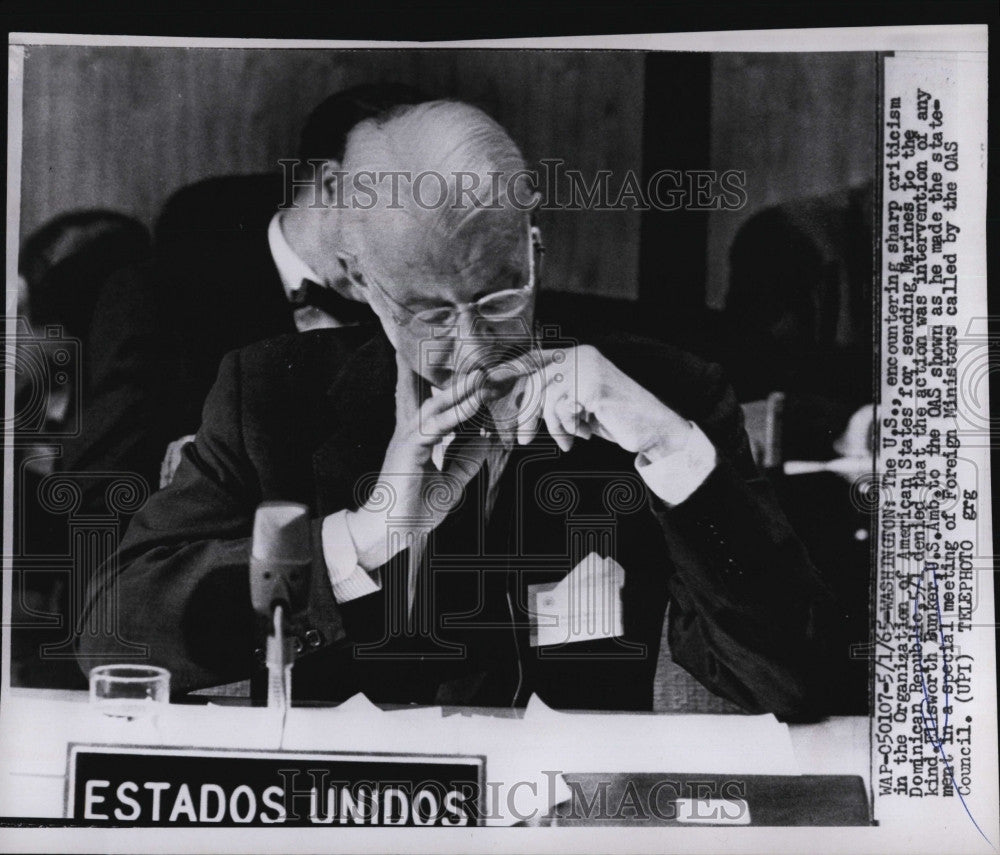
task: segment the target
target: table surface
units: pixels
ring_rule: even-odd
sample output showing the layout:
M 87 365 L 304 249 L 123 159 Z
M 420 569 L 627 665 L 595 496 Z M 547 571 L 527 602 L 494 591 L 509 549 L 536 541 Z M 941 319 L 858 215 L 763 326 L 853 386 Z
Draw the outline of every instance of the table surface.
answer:
M 867 784 L 870 770 L 870 718 L 863 716 L 838 716 L 807 724 L 792 724 L 788 725 L 794 753 L 803 774 L 840 774 L 861 776 Z M 10 695 L 14 698 L 30 698 L 40 700 L 54 700 L 86 703 L 89 699 L 87 691 L 11 688 Z M 519 715 L 519 710 L 503 709 L 468 709 L 456 708 L 456 710 L 494 716 Z M 211 698 L 212 703 L 218 703 L 222 698 Z M 704 718 L 709 721 L 713 716 L 707 713 Z
M 816 723 L 788 725 L 788 733 L 795 762 L 802 776 L 858 776 L 864 783 L 866 798 L 870 798 L 869 777 L 870 756 L 869 729 L 870 723 L 868 717 L 833 717 Z M 16 704 L 18 699 L 33 701 L 55 701 L 87 704 L 89 693 L 81 691 L 10 689 L 8 698 Z M 522 711 L 506 709 L 474 709 L 454 708 L 444 712 L 487 716 L 518 717 Z M 58 802 L 43 814 L 33 813 L 29 815 L 61 816 L 64 775 L 62 781 L 51 780 L 48 784 L 54 798 L 58 792 Z M 35 776 L 14 768 L 12 763 L 4 772 L 9 784 L 13 775 L 28 785 Z M 705 719 L 705 733 L 711 733 L 711 720 L 717 716 L 706 714 L 687 718 Z M 234 711 L 223 706 L 216 706 L 220 716 Z M 656 714 L 659 719 L 669 718 L 675 714 Z M 255 711 L 245 710 L 250 714 L 267 712 L 259 708 Z M 52 800 L 44 797 L 40 789 L 38 798 L 47 802 Z M 165 740 L 162 744 L 171 745 L 172 740 Z M 42 784 L 40 779 L 33 783 Z M 56 777 L 49 774 L 42 777 Z

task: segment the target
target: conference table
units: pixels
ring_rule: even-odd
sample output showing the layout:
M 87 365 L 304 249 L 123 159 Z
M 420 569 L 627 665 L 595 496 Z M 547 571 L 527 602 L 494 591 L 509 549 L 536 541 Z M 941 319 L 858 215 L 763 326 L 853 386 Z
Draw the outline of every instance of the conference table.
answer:
M 0 707 L 0 823 L 10 825 L 38 822 L 95 825 L 74 812 L 69 755 L 84 745 L 90 750 L 182 753 L 196 763 L 207 754 L 215 763 L 236 755 L 291 759 L 333 750 L 371 757 L 392 754 L 419 756 L 459 754 L 484 758 L 485 775 L 505 782 L 498 798 L 504 805 L 487 824 L 541 826 L 720 824 L 834 826 L 870 824 L 869 718 L 835 717 L 809 724 L 780 724 L 771 716 L 569 713 L 551 710 L 535 698 L 526 709 L 443 708 L 378 708 L 360 695 L 339 707 L 296 706 L 283 714 L 228 698 L 191 698 L 192 703 L 162 705 L 160 717 L 148 722 L 125 722 L 100 715 L 88 701 L 88 692 L 10 688 Z M 536 780 L 539 799 L 515 810 L 511 790 L 515 779 L 524 794 Z

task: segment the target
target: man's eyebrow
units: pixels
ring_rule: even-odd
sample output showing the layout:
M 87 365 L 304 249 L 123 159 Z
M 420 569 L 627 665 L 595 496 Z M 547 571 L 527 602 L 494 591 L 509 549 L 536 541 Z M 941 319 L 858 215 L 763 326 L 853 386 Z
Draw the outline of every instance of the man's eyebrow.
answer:
M 523 287 L 526 283 L 527 276 L 525 271 L 512 268 L 506 268 L 493 277 L 490 283 L 481 289 L 473 296 L 473 300 L 477 300 L 494 293 L 505 290 L 517 289 Z

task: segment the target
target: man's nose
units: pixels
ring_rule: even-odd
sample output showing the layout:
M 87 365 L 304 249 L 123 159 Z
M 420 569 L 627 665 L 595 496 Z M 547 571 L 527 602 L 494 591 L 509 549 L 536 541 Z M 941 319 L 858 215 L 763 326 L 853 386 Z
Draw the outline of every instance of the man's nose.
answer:
M 453 340 L 453 370 L 458 375 L 464 375 L 476 368 L 483 368 L 489 364 L 489 355 L 493 343 L 489 337 L 483 335 L 483 331 L 477 323 L 477 316 L 474 309 L 464 309 L 459 314 L 456 320 L 455 338 Z
M 459 341 L 467 341 L 475 337 L 479 331 L 478 328 L 479 314 L 473 305 L 465 305 L 459 307 L 456 311 L 455 328 L 456 334 Z

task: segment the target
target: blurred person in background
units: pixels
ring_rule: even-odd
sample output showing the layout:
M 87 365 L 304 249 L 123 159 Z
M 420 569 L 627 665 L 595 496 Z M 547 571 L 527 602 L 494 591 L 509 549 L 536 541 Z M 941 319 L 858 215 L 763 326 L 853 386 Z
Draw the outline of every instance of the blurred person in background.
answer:
M 317 273 L 320 251 L 309 206 L 330 204 L 329 187 L 342 161 L 349 133 L 360 120 L 377 117 L 396 106 L 426 100 L 418 90 L 395 82 L 357 85 L 329 96 L 314 109 L 303 125 L 295 168 L 269 174 L 216 176 L 182 188 L 167 201 L 154 228 L 155 257 L 151 266 L 135 274 L 155 284 L 137 288 L 171 294 L 171 339 L 176 385 L 168 421 L 172 431 L 168 453 L 160 449 L 159 486 L 168 483 L 183 447 L 198 427 L 203 402 L 225 352 L 283 333 L 374 322 L 374 316 L 345 276 L 326 278 Z
M 49 393 L 43 422 L 76 414 L 75 427 L 60 439 L 60 456 L 33 455 L 29 467 L 72 474 L 81 498 L 75 513 L 95 517 L 114 516 L 122 531 L 147 495 L 169 481 L 182 449 L 199 425 L 203 401 L 225 352 L 280 333 L 369 322 L 375 319 L 344 277 L 327 280 L 313 273 L 317 241 L 300 209 L 313 204 L 339 166 L 350 130 L 362 119 L 377 117 L 397 105 L 425 100 L 418 91 L 398 83 L 361 85 L 331 95 L 315 108 L 301 129 L 299 161 L 292 175 L 279 174 L 213 177 L 181 189 L 168 200 L 154 226 L 151 250 L 149 233 L 141 224 L 109 212 L 87 212 L 58 218 L 27 240 L 21 259 L 23 279 L 19 290 L 36 326 L 57 323 L 79 341 L 81 385 L 71 391 L 60 386 Z M 24 509 L 25 529 L 42 528 L 34 538 L 51 554 L 68 555 L 67 527 L 52 524 L 51 514 Z M 109 508 L 109 479 L 124 476 L 135 501 Z M 28 395 L 30 383 L 21 382 L 18 388 Z M 80 675 L 70 670 L 71 683 Z
M 56 643 L 67 636 L 67 575 L 46 566 L 46 558 L 70 555 L 65 513 L 59 513 L 42 499 L 43 480 L 53 473 L 74 472 L 79 438 L 98 393 L 97 382 L 101 368 L 89 359 L 116 310 L 106 285 L 118 270 L 149 258 L 151 242 L 148 230 L 133 218 L 108 210 L 81 210 L 57 216 L 27 237 L 19 254 L 17 345 L 15 363 L 15 495 L 12 681 L 15 685 L 52 686 L 76 684 L 80 673 L 64 659 L 43 657 L 41 645 Z
M 821 573 L 846 608 L 846 619 L 837 626 L 837 644 L 851 664 L 844 694 L 846 713 L 867 713 L 869 612 L 872 497 L 867 494 L 873 471 L 873 334 L 877 308 L 872 302 L 875 274 L 872 236 L 875 219 L 874 184 L 867 182 L 821 195 L 789 200 L 756 213 L 739 229 L 730 252 L 730 284 L 725 313 L 725 353 L 717 355 L 731 377 L 741 401 L 755 401 L 777 391 L 783 394 L 779 464 L 770 474 L 785 512 Z

